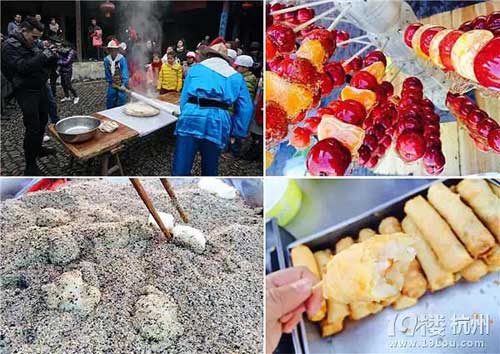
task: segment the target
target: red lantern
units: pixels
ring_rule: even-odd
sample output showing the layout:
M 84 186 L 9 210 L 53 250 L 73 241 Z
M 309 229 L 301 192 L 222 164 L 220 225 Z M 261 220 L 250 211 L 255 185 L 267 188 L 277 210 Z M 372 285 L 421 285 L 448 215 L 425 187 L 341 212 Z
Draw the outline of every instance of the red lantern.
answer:
M 109 18 L 115 10 L 115 6 L 110 0 L 106 0 L 106 2 L 100 5 L 100 8 L 101 10 L 104 14 L 106 18 Z
M 247 9 L 253 7 L 253 4 L 251 2 L 247 1 L 246 1 L 242 3 L 242 8 Z

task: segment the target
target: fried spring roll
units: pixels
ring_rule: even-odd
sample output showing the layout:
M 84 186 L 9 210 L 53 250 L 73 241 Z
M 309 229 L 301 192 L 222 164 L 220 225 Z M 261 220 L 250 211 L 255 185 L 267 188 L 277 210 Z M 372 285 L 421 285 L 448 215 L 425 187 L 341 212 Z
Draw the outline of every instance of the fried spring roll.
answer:
M 333 258 L 328 264 L 326 274 L 323 281 L 323 297 L 332 298 L 341 303 L 347 304 L 362 301 L 380 301 L 400 293 L 404 280 L 404 275 L 408 268 L 410 263 L 415 257 L 415 252 L 412 246 L 414 242 L 412 238 L 402 233 L 386 235 L 377 235 L 366 241 L 353 245 L 337 254 Z
M 500 198 L 500 187 L 497 185 L 490 182 L 489 183 L 489 184 L 492 190 L 496 196 Z
M 423 238 L 419 230 L 413 221 L 407 215 L 402 222 L 402 227 L 405 233 L 415 238 L 415 242 L 413 246 L 417 253 L 417 259 L 418 259 L 429 284 L 431 291 L 436 291 L 452 285 L 454 284 L 454 278 L 453 273 L 448 271 L 441 265 L 436 256 L 428 244 Z
M 322 279 L 324 274 L 326 271 L 326 266 L 333 256 L 331 250 L 329 249 L 326 249 L 314 252 L 314 256 L 320 272 L 321 278 Z
M 401 293 L 404 297 L 405 296 L 411 297 L 417 299 L 424 295 L 426 291 L 427 287 L 427 281 L 425 277 L 422 272 L 420 264 L 416 258 L 410 264 L 408 269 L 405 275 L 405 279 Z
M 385 218 L 381 221 L 379 225 L 378 230 L 380 234 L 389 234 L 393 233 L 402 232 L 401 226 L 399 220 L 395 217 L 391 216 Z
M 422 196 L 418 196 L 405 203 L 404 211 L 417 226 L 422 236 L 435 253 L 440 263 L 450 272 L 457 272 L 473 262 L 473 260 L 464 247 L 457 238 L 447 223 Z
M 376 235 L 376 233 L 373 229 L 369 228 L 364 228 L 358 232 L 358 242 L 362 242 L 366 240 L 367 240 L 375 235 Z
M 377 302 L 367 301 L 360 301 L 349 304 L 350 318 L 354 320 L 358 320 L 370 315 L 380 312 L 383 308 L 383 306 Z M 364 228 L 358 232 L 358 242 L 363 242 L 373 237 L 377 234 L 376 231 L 370 228 Z
M 408 297 L 410 296 L 401 295 L 393 304 L 393 308 L 396 310 L 400 310 L 413 306 L 418 302 L 418 298 Z
M 319 268 L 313 253 L 307 246 L 303 245 L 299 245 L 291 250 L 291 258 L 293 266 L 303 266 L 310 270 L 314 274 L 320 279 L 322 278 Z M 326 301 L 323 301 L 321 305 L 320 310 L 314 315 L 309 317 L 309 320 L 314 321 L 320 321 L 325 317 L 327 309 L 326 308 Z
M 336 254 L 348 248 L 355 243 L 352 237 L 348 236 L 337 241 L 335 248 L 335 252 Z
M 342 331 L 343 327 L 343 322 L 345 318 L 349 315 L 349 310 L 347 305 L 338 303 L 331 299 L 326 300 L 327 309 L 327 313 L 326 317 L 322 319 L 320 323 L 321 331 L 323 337 L 329 336 Z M 333 256 L 331 251 L 329 249 L 325 249 L 314 253 L 315 258 L 319 267 L 322 277 L 326 271 L 326 266 Z
M 401 292 L 401 296 L 413 298 L 417 299 L 423 295 L 427 288 L 427 281 L 421 270 L 421 269 L 418 259 L 413 259 L 404 277 L 404 283 Z M 403 231 L 400 223 L 396 217 L 391 216 L 383 219 L 380 223 L 378 228 L 380 233 L 390 233 L 401 232 Z M 390 304 L 394 303 L 394 307 L 406 300 L 399 300 L 399 296 L 390 301 L 386 301 L 385 304 Z
M 475 215 L 471 208 L 462 202 L 459 195 L 452 192 L 442 183 L 434 183 L 428 190 L 428 200 L 432 205 L 445 219 L 473 257 L 476 258 L 488 252 L 495 245 L 495 240 L 493 236 Z
M 339 332 L 343 330 L 343 324 L 344 320 L 349 314 L 349 309 L 347 305 L 338 303 L 333 300 L 328 299 L 327 302 L 328 312 L 326 317 L 320 322 L 322 335 L 324 337 L 332 335 Z
M 488 267 L 489 272 L 500 271 L 500 245 L 496 244 L 494 248 L 483 257 Z
M 477 216 L 483 221 L 491 232 L 500 243 L 500 199 L 492 190 L 487 181 L 480 179 L 463 179 L 457 186 L 458 192 L 462 198 L 474 211 Z
M 399 294 L 394 296 L 393 296 L 386 299 L 380 302 L 384 307 L 390 306 L 392 304 L 402 296 Z
M 475 260 L 472 264 L 463 269 L 460 273 L 463 277 L 466 280 L 470 282 L 476 282 L 480 280 L 480 278 L 488 273 L 488 267 L 486 263 L 481 260 Z
M 372 314 L 378 313 L 383 309 L 383 305 L 376 302 L 366 301 L 360 301 L 358 302 L 354 302 L 348 305 L 349 306 L 350 318 L 354 320 L 359 320 Z

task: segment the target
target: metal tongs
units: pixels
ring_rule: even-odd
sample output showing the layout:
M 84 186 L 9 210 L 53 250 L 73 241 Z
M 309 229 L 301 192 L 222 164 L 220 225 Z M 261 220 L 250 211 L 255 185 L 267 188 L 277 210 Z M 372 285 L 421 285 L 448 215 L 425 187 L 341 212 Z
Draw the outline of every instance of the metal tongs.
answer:
M 153 204 L 151 199 L 145 190 L 138 178 L 129 178 L 132 184 L 149 211 L 152 216 L 167 240 L 172 240 L 172 235 L 168 229 L 166 228 L 161 219 Z M 189 221 L 187 213 L 183 209 L 178 200 L 169 182 L 166 178 L 160 178 L 160 181 L 167 192 L 171 200 L 179 214 L 184 223 L 188 223 Z

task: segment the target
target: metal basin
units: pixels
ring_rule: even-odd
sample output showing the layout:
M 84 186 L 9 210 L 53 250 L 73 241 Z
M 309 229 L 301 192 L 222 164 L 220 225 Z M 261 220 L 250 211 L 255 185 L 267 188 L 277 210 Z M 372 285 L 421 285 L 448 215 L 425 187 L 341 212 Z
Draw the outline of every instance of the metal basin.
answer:
M 62 140 L 68 143 L 81 143 L 89 140 L 93 138 L 96 133 L 98 128 L 101 123 L 99 119 L 89 116 L 71 116 L 61 120 L 56 123 L 55 128 Z

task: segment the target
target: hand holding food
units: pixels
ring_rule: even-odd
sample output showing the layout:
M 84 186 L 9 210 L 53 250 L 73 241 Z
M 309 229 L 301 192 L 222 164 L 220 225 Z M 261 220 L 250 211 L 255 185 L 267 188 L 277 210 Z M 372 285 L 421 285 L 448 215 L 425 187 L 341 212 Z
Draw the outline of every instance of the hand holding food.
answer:
M 329 246 L 312 250 L 305 243 L 291 249 L 292 263 L 305 265 L 321 278 L 321 286 L 326 303 L 310 320 L 319 321 L 322 337 L 343 331 L 345 319 L 358 320 L 377 313 L 390 305 L 397 311 L 415 305 L 428 291 L 433 292 L 452 286 L 461 279 L 470 282 L 476 282 L 489 273 L 500 270 L 500 245 L 494 237 L 499 228 L 498 209 L 499 201 L 495 186 L 484 180 L 466 179 L 455 185 L 435 183 L 415 197 L 409 198 L 404 204 L 405 215 L 401 221 L 392 215 L 380 220 L 377 231 L 367 226 L 359 230 L 357 239 L 350 236 L 342 236 Z
M 313 287 L 319 280 L 314 274 L 304 267 L 295 267 L 272 273 L 266 277 L 266 352 L 271 353 L 277 346 L 282 333 L 290 333 L 300 320 L 303 312 L 307 312 L 310 315 L 317 313 L 321 303 L 320 289 L 314 290 Z
M 407 270 L 410 263 L 415 258 L 415 252 L 411 246 L 413 242 L 411 238 L 401 233 L 385 235 L 378 235 L 366 241 L 354 245 L 334 256 L 328 264 L 323 282 L 323 296 L 328 299 L 333 299 L 338 302 L 347 304 L 358 301 L 380 301 L 399 294 L 403 286 L 404 274 Z

